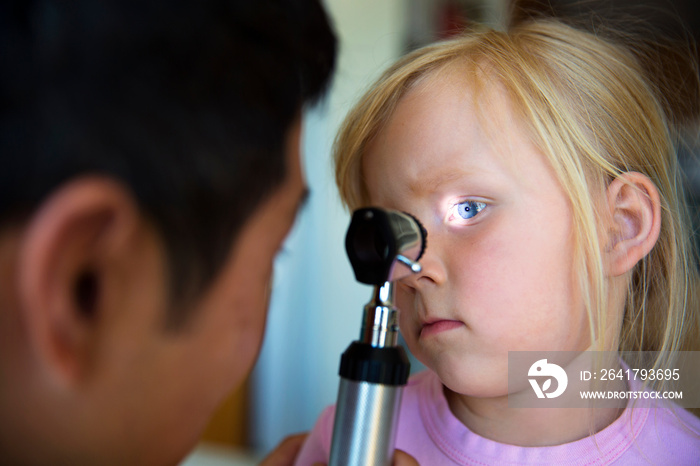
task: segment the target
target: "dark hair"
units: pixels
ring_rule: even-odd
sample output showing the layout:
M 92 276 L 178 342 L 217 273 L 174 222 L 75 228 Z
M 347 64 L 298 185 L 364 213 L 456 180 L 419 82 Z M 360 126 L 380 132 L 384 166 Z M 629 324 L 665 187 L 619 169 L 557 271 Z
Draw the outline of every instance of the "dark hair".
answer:
M 166 243 L 173 301 L 181 303 L 195 297 L 218 271 L 238 231 L 265 195 L 280 183 L 285 173 L 284 138 L 304 103 L 318 98 L 329 80 L 335 62 L 336 40 L 326 15 L 317 0 L 148 0 L 72 1 L 5 1 L 0 8 L 0 224 L 24 219 L 61 183 L 80 174 L 95 173 L 108 175 L 127 185 Z

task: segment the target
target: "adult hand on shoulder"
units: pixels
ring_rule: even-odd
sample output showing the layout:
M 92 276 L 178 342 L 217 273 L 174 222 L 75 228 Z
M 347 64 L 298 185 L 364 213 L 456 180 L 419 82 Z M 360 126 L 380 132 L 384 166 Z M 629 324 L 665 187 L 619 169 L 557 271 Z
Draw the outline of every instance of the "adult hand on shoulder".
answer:
M 413 457 L 406 453 L 400 450 L 395 450 L 393 459 L 392 466 L 420 466 L 418 462 Z M 316 463 L 312 466 L 326 466 L 325 464 L 321 463 Z
M 288 436 L 269 454 L 264 458 L 260 464 L 260 466 L 292 466 L 300 450 L 303 443 L 308 435 L 308 433 L 302 433 Z

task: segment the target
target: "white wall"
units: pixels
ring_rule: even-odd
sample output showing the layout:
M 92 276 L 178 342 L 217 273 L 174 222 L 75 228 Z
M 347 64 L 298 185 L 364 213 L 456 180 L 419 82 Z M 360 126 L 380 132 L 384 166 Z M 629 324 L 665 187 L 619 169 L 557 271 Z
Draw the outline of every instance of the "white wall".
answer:
M 351 106 L 381 71 L 402 54 L 406 33 L 407 11 L 403 0 L 327 0 L 326 5 L 335 25 L 340 41 L 340 54 L 333 86 L 327 100 L 306 115 L 303 146 L 307 179 L 311 195 L 276 263 L 274 285 L 264 346 L 253 376 L 253 443 L 258 451 L 267 451 L 288 434 L 310 429 L 322 409 L 336 400 L 338 382 L 337 372 L 341 353 L 359 334 L 362 308 L 369 298 L 371 288 L 356 283 L 344 251 L 344 237 L 350 215 L 341 207 L 333 179 L 330 154 L 332 141 L 339 125 Z

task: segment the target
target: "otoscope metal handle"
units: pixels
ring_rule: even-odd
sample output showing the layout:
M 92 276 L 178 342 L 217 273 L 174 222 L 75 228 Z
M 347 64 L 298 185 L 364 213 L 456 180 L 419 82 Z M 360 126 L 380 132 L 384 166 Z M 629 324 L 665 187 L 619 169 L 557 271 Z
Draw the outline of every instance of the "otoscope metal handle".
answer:
M 332 440 L 330 466 L 388 466 L 392 455 L 402 390 L 407 381 L 410 369 L 410 364 L 403 348 L 399 346 L 377 347 L 367 342 L 354 341 L 342 355 L 340 369 L 341 379 Z
M 340 382 L 330 461 L 330 466 L 389 466 L 392 455 L 400 401 L 403 387 L 348 380 L 343 378 Z

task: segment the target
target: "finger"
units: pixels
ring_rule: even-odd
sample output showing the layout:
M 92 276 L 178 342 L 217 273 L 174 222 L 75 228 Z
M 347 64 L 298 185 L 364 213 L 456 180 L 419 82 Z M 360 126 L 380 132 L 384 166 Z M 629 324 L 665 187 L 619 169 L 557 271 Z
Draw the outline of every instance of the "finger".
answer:
M 417 460 L 408 454 L 400 450 L 395 450 L 394 453 L 392 466 L 419 466 Z
M 260 464 L 260 466 L 292 466 L 299 452 L 304 441 L 308 435 L 307 432 L 286 437 L 273 451 L 264 458 Z

